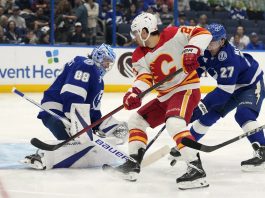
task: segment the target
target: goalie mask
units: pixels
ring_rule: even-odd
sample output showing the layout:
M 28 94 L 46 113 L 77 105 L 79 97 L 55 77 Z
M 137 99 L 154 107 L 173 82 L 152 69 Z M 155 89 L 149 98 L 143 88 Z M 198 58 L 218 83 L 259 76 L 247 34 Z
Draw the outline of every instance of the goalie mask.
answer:
M 101 75 L 104 76 L 106 72 L 108 72 L 113 66 L 115 61 L 116 55 L 114 51 L 113 50 L 110 45 L 103 44 L 95 48 L 94 49 L 91 54 L 91 56 L 95 64 L 99 67 Z

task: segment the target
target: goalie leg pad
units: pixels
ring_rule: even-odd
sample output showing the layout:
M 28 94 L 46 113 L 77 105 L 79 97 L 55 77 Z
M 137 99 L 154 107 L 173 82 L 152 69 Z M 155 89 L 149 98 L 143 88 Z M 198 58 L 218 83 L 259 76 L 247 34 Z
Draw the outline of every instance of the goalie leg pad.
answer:
M 21 160 L 21 163 L 26 164 L 31 167 L 35 169 L 39 169 L 46 170 L 56 168 L 83 168 L 100 167 L 104 164 L 119 165 L 124 161 L 118 159 L 112 155 L 104 151 L 90 142 L 85 143 L 81 143 L 78 139 L 70 142 L 64 146 L 54 151 L 50 151 L 40 150 L 39 149 L 37 153 L 39 157 L 35 157 L 36 154 L 29 156 L 34 156 L 36 160 L 30 159 L 33 157 L 26 156 L 25 159 Z
M 80 120 L 77 116 L 76 111 L 78 111 L 78 112 L 86 124 L 86 125 L 90 125 L 91 124 L 90 115 L 90 105 L 88 104 L 83 104 L 73 103 L 71 106 L 70 116 L 71 120 L 71 124 L 70 133 L 72 136 L 74 135 L 83 129 L 84 127 Z M 89 139 L 87 133 L 85 133 L 76 138 L 76 140 L 80 140 L 82 143 L 86 143 Z

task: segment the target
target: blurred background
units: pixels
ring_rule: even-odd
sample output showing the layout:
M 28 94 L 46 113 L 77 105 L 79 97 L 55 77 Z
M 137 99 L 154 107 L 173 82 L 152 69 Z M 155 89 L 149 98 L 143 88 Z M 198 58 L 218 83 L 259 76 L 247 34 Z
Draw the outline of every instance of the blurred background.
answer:
M 226 28 L 228 33 L 228 39 L 240 49 L 260 50 L 264 50 L 265 36 L 265 22 L 264 18 L 265 4 L 264 0 L 159 0 L 57 0 L 0 0 L 0 43 L 5 44 L 34 45 L 38 44 L 55 45 L 96 45 L 104 42 L 113 46 L 128 47 L 133 47 L 134 44 L 129 35 L 131 21 L 140 13 L 145 11 L 155 14 L 157 17 L 160 30 L 167 26 L 176 25 L 189 25 L 193 26 L 197 25 L 205 27 L 206 25 L 214 22 L 223 24 Z
M 15 86 L 22 91 L 31 92 L 41 92 L 47 89 L 58 75 L 64 64 L 76 56 L 87 56 L 93 49 L 95 45 L 106 43 L 114 47 L 117 55 L 114 67 L 105 78 L 105 92 L 125 92 L 131 85 L 134 79 L 131 61 L 131 55 L 136 46 L 130 35 L 130 24 L 137 15 L 143 12 L 153 13 L 157 18 L 160 32 L 166 27 L 174 25 L 178 26 L 185 25 L 206 27 L 209 23 L 221 23 L 226 27 L 228 40 L 239 49 L 247 51 L 259 62 L 261 67 L 265 69 L 264 45 L 265 41 L 265 0 L 259 0 L 0 0 L 0 52 L 1 56 L 0 67 L 0 92 L 9 92 Z M 214 88 L 216 82 L 206 75 L 201 80 L 201 92 L 208 92 Z

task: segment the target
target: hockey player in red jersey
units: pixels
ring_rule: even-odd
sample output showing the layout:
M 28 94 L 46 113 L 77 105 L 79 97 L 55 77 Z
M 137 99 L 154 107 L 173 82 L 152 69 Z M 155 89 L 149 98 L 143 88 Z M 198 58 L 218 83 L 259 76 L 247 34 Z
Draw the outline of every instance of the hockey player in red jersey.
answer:
M 132 86 L 125 95 L 123 99 L 124 106 L 128 110 L 136 109 L 141 106 L 141 100 L 136 96 L 154 84 L 162 80 L 168 75 L 182 68 L 183 71 L 167 82 L 157 88 L 158 96 L 140 108 L 137 112 L 132 114 L 128 121 L 129 129 L 129 155 L 139 163 L 128 161 L 121 165 L 115 168 L 115 170 L 121 172 L 124 179 L 129 180 L 136 181 L 137 176 L 140 172 L 140 166 L 148 139 L 146 132 L 147 127 L 153 128 L 165 122 L 167 131 L 174 141 L 185 160 L 188 166 L 187 172 L 176 180 L 179 189 L 197 188 L 209 186 L 206 180 L 206 175 L 203 169 L 199 155 L 196 151 L 182 145 L 180 140 L 184 137 L 194 139 L 187 127 L 189 123 L 193 110 L 197 106 L 200 99 L 200 85 L 198 76 L 195 70 L 199 65 L 197 58 L 204 52 L 212 38 L 211 34 L 204 28 L 187 26 L 166 28 L 160 33 L 158 30 L 156 17 L 149 13 L 142 13 L 133 20 L 131 27 L 131 34 L 138 46 L 133 53 L 132 58 L 132 63 L 136 78 Z

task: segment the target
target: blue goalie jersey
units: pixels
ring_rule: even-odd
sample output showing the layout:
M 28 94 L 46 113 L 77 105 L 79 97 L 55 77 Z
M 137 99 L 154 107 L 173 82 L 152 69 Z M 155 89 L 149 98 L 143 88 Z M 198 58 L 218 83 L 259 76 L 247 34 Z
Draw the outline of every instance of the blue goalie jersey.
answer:
M 77 56 L 70 62 L 65 64 L 64 68 L 62 72 L 56 79 L 52 85 L 44 92 L 44 96 L 41 102 L 42 106 L 46 108 L 51 110 L 57 114 L 64 117 L 70 118 L 70 111 L 72 103 L 81 103 L 90 104 L 91 108 L 90 113 L 91 123 L 101 118 L 100 103 L 103 94 L 104 88 L 104 83 L 98 67 L 94 64 L 93 60 L 86 57 Z M 48 113 L 41 111 L 38 116 L 40 119 Z
M 217 81 L 217 88 L 208 94 L 203 100 L 203 101 L 207 107 L 211 108 L 217 105 L 221 105 L 227 102 L 231 95 L 249 88 L 254 85 L 260 80 L 262 79 L 263 73 L 256 60 L 254 60 L 252 56 L 246 53 L 242 53 L 242 52 L 231 45 L 228 42 L 225 46 L 220 49 L 216 56 L 211 56 L 210 52 L 207 50 L 204 52 L 204 56 L 202 56 L 198 59 L 200 66 L 197 70 L 199 76 L 206 71 Z

